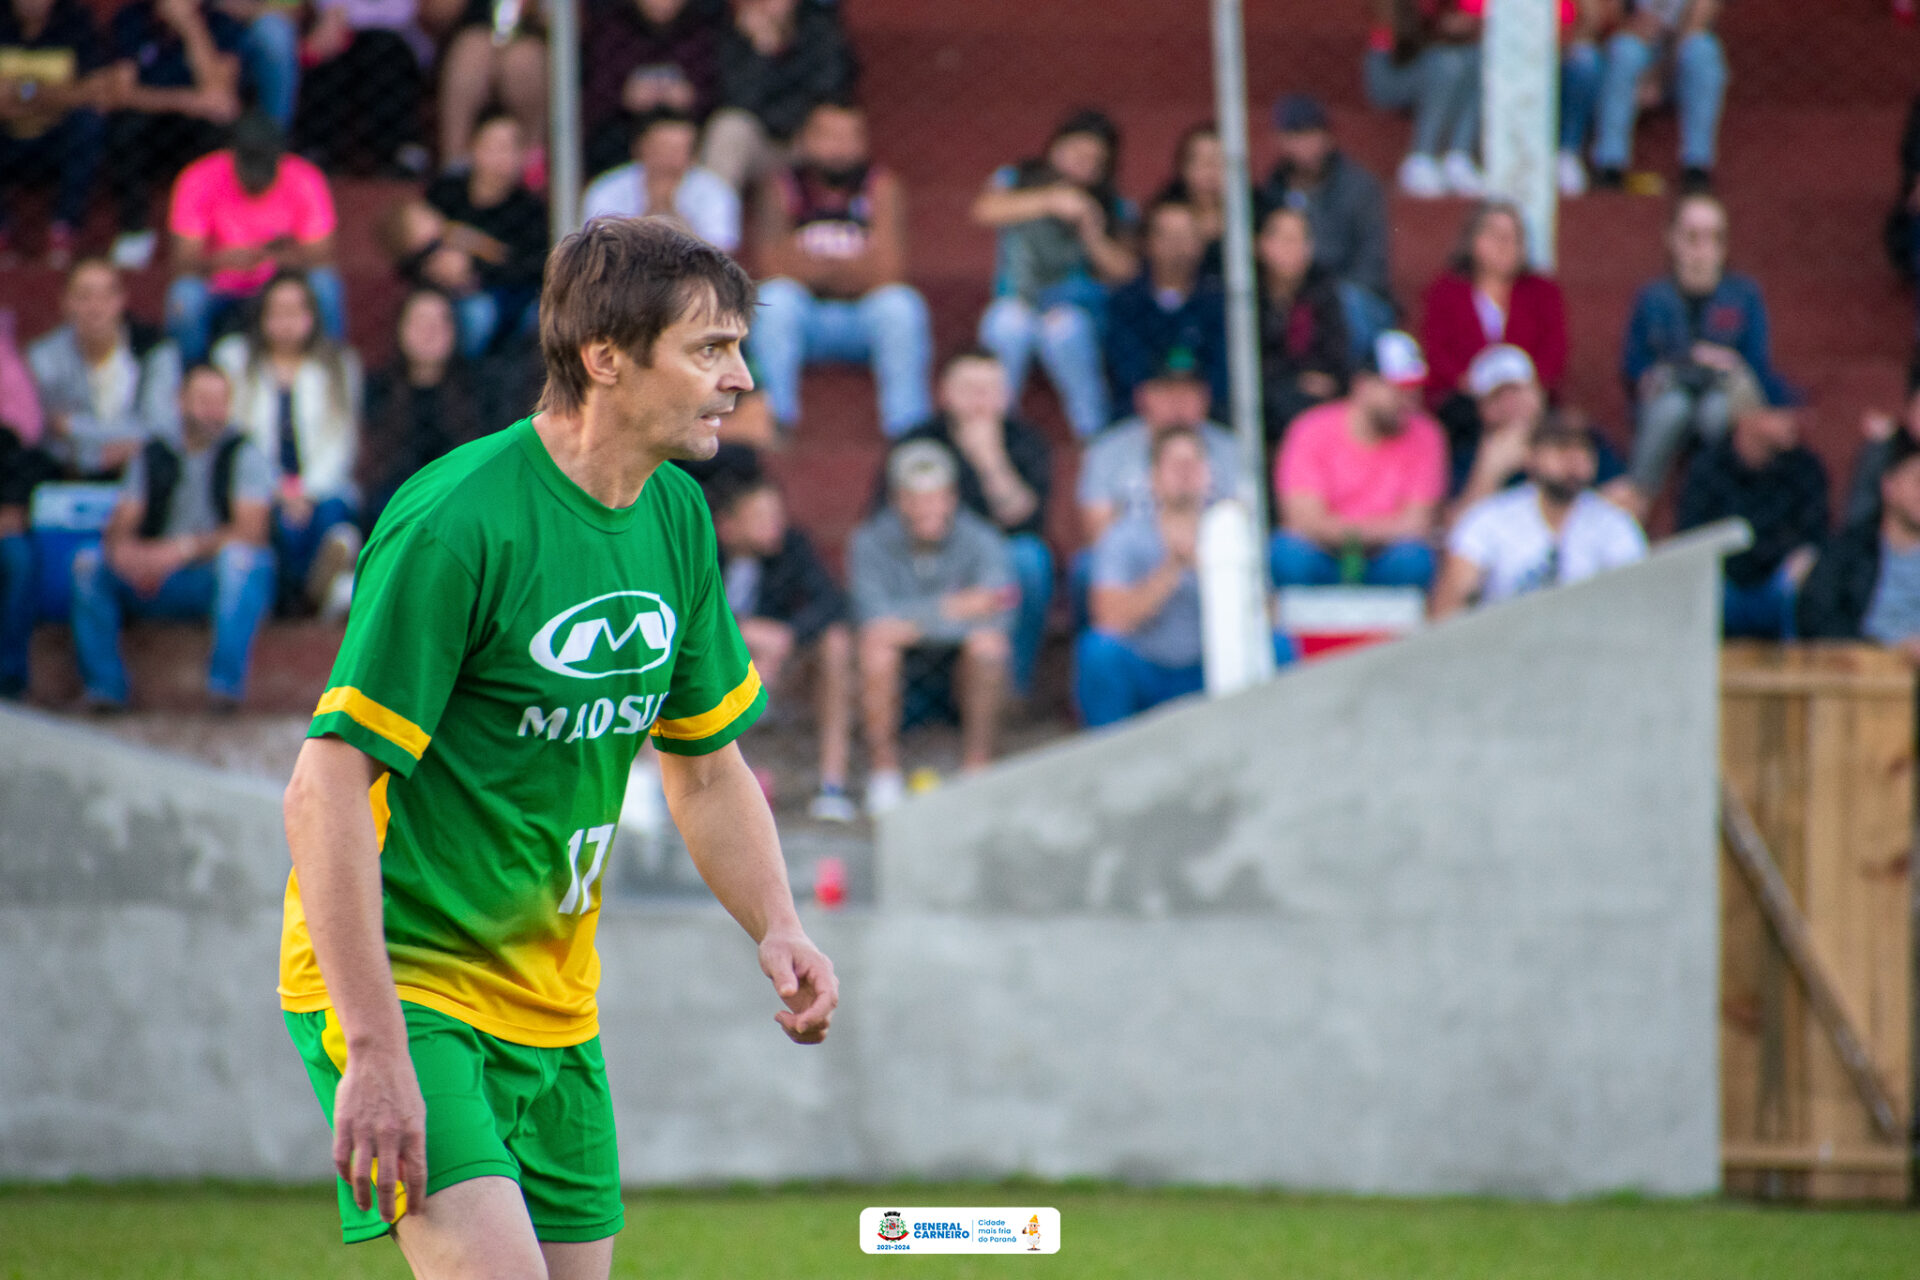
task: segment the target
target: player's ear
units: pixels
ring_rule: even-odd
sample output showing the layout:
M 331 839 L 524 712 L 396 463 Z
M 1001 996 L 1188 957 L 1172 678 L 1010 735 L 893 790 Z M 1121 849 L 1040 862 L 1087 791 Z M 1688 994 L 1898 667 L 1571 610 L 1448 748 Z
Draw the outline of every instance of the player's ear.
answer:
M 620 366 L 624 354 L 616 344 L 609 340 L 601 339 L 581 344 L 580 358 L 589 380 L 598 385 L 611 386 L 617 382 L 621 371 Z

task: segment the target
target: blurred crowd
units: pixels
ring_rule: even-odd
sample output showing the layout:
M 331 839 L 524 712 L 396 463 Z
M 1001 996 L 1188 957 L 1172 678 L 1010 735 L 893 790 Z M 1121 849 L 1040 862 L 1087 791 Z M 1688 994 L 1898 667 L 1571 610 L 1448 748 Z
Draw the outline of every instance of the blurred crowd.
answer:
M 1211 502 L 1244 494 L 1247 466 L 1226 427 L 1225 161 L 1210 122 L 1188 130 L 1142 202 L 1117 185 L 1121 124 L 1100 109 L 1076 110 L 982 178 L 969 213 L 997 242 L 989 299 L 966 346 L 941 357 L 915 274 L 903 177 L 871 147 L 854 51 L 834 5 L 816 0 L 586 0 L 582 37 L 587 216 L 663 215 L 749 262 L 762 285 L 748 350 L 759 388 L 728 421 L 719 457 L 693 467 L 713 506 L 728 597 L 769 687 L 810 687 L 820 739 L 816 817 L 851 819 L 851 740 L 862 730 L 866 807 L 880 812 L 904 795 L 901 729 L 943 716 L 959 722 L 964 768 L 988 764 L 1008 701 L 1031 698 L 1049 634 L 1067 633 L 1073 705 L 1085 725 L 1109 724 L 1201 687 L 1200 524 Z M 63 323 L 45 335 L 0 335 L 0 695 L 24 693 L 30 628 L 60 599 L 91 707 L 128 704 L 118 635 L 133 615 L 211 617 L 210 697 L 238 704 L 254 635 L 267 616 L 347 612 L 356 554 L 398 486 L 438 456 L 528 410 L 538 393 L 537 302 L 548 228 L 546 33 L 539 0 L 128 0 L 103 26 L 80 0 L 0 0 L 0 256 L 27 252 L 11 212 L 21 186 L 54 188 L 37 252 L 64 271 Z M 1394 295 L 1387 183 L 1347 155 L 1321 102 L 1289 93 L 1263 113 L 1253 202 L 1270 580 L 1282 592 L 1366 587 L 1418 594 L 1434 619 L 1594 575 L 1643 557 L 1655 512 L 1683 529 L 1738 515 L 1756 534 L 1725 575 L 1728 636 L 1868 638 L 1920 656 L 1920 400 L 1864 423 L 1865 446 L 1837 523 L 1822 463 L 1799 443 L 1800 394 L 1773 362 L 1764 282 L 1731 267 L 1738 233 L 1712 188 L 1727 73 L 1716 0 L 1563 0 L 1558 179 L 1564 197 L 1637 183 L 1632 146 L 1640 114 L 1671 105 L 1680 122 L 1665 270 L 1638 291 L 1614 353 L 1572 351 L 1564 300 L 1513 205 L 1486 197 L 1478 160 L 1482 0 L 1374 0 L 1375 26 L 1356 58 L 1368 103 L 1410 115 L 1410 146 L 1391 183 L 1408 198 L 1470 197 L 1453 255 L 1418 299 Z M 867 367 L 888 450 L 850 543 L 841 574 L 793 523 L 765 457 L 807 435 L 806 370 L 823 362 Z M 405 290 L 387 357 L 370 370 L 345 340 L 351 307 L 335 248 L 343 219 L 372 234 Z M 63 561 L 34 545 L 34 490 L 79 480 L 119 485 L 100 537 Z M 1608 432 L 1565 395 L 1571 363 L 1615 359 L 1633 419 Z M 1920 270 L 1920 104 L 1886 241 L 1902 270 Z M 157 325 L 129 314 L 124 275 L 162 256 L 170 279 Z M 1036 363 L 1070 431 L 1063 447 L 1019 414 Z M 406 194 L 370 209 L 335 205 L 345 175 L 406 179 Z M 111 245 L 85 254 L 79 235 L 102 183 L 116 218 Z M 1074 493 L 1055 493 L 1062 447 L 1078 455 Z

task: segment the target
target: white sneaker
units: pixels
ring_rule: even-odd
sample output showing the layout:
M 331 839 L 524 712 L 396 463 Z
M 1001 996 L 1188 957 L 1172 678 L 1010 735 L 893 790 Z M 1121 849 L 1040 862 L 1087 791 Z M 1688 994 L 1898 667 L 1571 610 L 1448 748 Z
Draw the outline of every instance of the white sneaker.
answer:
M 1481 171 L 1470 156 L 1464 152 L 1454 151 L 1446 154 L 1441 163 L 1442 178 L 1448 192 L 1454 196 L 1478 198 L 1484 195 L 1485 183 Z
M 904 777 L 899 770 L 884 770 L 872 773 L 868 778 L 866 794 L 866 811 L 871 816 L 878 816 L 898 807 L 907 796 Z
M 1561 150 L 1557 158 L 1557 181 L 1560 194 L 1568 198 L 1576 198 L 1585 195 L 1589 185 L 1587 172 L 1578 154 L 1573 151 Z
M 157 247 L 158 237 L 155 231 L 146 230 L 134 232 L 124 232 L 116 236 L 109 251 L 110 261 L 118 268 L 129 271 L 144 270 L 151 262 Z
M 814 820 L 838 823 L 852 823 L 859 815 L 858 808 L 839 786 L 823 786 L 809 804 L 808 815 Z
M 1446 182 L 1439 163 L 1431 156 L 1415 153 L 1407 156 L 1399 167 L 1397 178 L 1399 188 L 1406 195 L 1422 199 L 1434 199 L 1446 194 Z

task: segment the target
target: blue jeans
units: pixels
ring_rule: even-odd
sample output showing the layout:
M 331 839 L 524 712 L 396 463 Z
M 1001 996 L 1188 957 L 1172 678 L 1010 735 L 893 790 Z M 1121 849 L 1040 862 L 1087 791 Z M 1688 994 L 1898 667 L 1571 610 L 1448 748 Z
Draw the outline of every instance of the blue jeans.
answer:
M 487 353 L 501 333 L 503 325 L 512 333 L 525 335 L 535 331 L 537 315 L 534 290 L 519 288 L 503 288 L 479 291 L 453 300 L 461 355 L 469 360 L 477 360 Z
M 1578 154 L 1584 150 L 1591 128 L 1603 77 L 1603 60 L 1597 45 L 1583 40 L 1566 48 L 1562 56 L 1559 101 L 1559 150 Z
M 1371 50 L 1363 62 L 1363 87 L 1368 103 L 1377 109 L 1413 112 L 1413 129 L 1409 153 L 1435 157 L 1448 152 L 1475 153 L 1479 140 L 1481 120 L 1481 56 L 1478 42 L 1467 44 L 1430 44 L 1408 63 L 1398 64 L 1387 51 Z
M 1728 580 L 1723 584 L 1723 635 L 1727 638 L 1746 638 L 1766 640 L 1792 640 L 1796 638 L 1795 617 L 1797 590 L 1789 579 L 1784 567 L 1764 582 L 1752 587 L 1741 587 Z
M 888 437 L 896 437 L 931 417 L 930 376 L 932 345 L 930 317 L 923 297 L 911 286 L 899 283 L 882 286 L 853 301 L 819 299 L 797 281 L 782 277 L 765 282 L 759 289 L 759 308 L 750 339 L 774 417 L 786 429 L 798 424 L 801 417 L 801 375 L 805 365 L 823 360 L 872 364 L 881 428 Z
M 297 103 L 300 74 L 298 26 L 287 12 L 275 10 L 263 13 L 247 26 L 239 48 L 243 85 L 252 88 L 257 105 L 285 131 L 291 127 Z
M 1718 129 L 1728 80 L 1728 68 L 1722 44 L 1713 32 L 1697 32 L 1681 40 L 1676 47 L 1674 92 L 1679 116 L 1681 166 L 1711 170 L 1716 161 Z M 1600 168 L 1625 170 L 1631 163 L 1633 134 L 1639 110 L 1636 87 L 1655 59 L 1655 47 L 1637 36 L 1622 31 L 1608 42 L 1597 110 L 1597 130 L 1592 152 L 1593 163 Z
M 1204 687 L 1204 669 L 1202 663 L 1186 667 L 1164 667 L 1139 656 L 1119 637 L 1091 629 L 1082 632 L 1076 641 L 1074 683 L 1075 695 L 1085 727 L 1095 728 L 1111 724 L 1178 697 L 1200 692 Z M 1284 667 L 1296 657 L 1294 647 L 1288 636 L 1274 635 L 1275 666 Z
M 120 705 L 128 699 L 128 681 L 118 642 L 124 616 L 212 618 L 213 638 L 207 688 L 216 695 L 237 699 L 244 694 L 252 644 L 273 598 L 274 574 L 272 553 L 264 548 L 228 543 L 212 562 L 190 565 L 167 578 L 153 598 L 141 597 L 107 567 L 99 548 L 87 548 L 76 556 L 74 570 L 73 633 L 83 683 L 89 696 Z
M 105 117 L 91 108 L 72 111 L 44 133 L 32 139 L 18 139 L 0 129 L 0 230 L 10 222 L 11 193 L 30 178 L 53 181 L 57 186 L 52 215 L 53 221 L 75 229 L 84 221 L 97 172 L 104 153 L 106 134 Z
M 1110 398 L 1101 351 L 1102 291 L 1089 281 L 1083 290 L 1062 289 L 1057 297 L 1044 297 L 1038 306 L 1012 296 L 995 299 L 984 312 L 979 327 L 979 343 L 993 352 L 1006 370 L 1013 402 L 1017 404 L 1036 350 L 1060 399 L 1063 411 L 1076 435 L 1085 440 L 1107 425 L 1110 419 Z
M 0 538 L 0 696 L 11 697 L 23 693 L 27 685 L 29 650 L 35 618 L 35 603 L 32 544 L 28 535 L 19 534 Z
M 166 332 L 179 348 L 183 365 L 189 366 L 205 359 L 219 325 L 250 298 L 213 292 L 205 276 L 181 275 L 169 285 L 166 296 Z M 311 268 L 306 274 L 313 289 L 322 327 L 336 342 L 345 340 L 344 289 L 338 272 L 331 266 Z
M 282 599 L 298 599 L 304 595 L 307 577 L 322 541 L 328 531 L 342 524 L 354 525 L 356 514 L 353 505 L 343 498 L 335 497 L 316 502 L 309 521 L 302 525 L 291 524 L 280 505 L 275 505 L 272 536 L 275 555 L 279 568 L 279 591 Z
M 1045 624 L 1053 586 L 1053 558 L 1045 541 L 1034 534 L 1015 534 L 1006 539 L 1020 593 L 1020 601 L 1015 614 L 1012 638 L 1012 674 L 1015 687 L 1023 697 L 1031 691 L 1038 654 L 1044 639 Z
M 1364 368 L 1373 355 L 1375 341 L 1380 333 L 1394 326 L 1397 316 L 1393 304 L 1359 283 L 1343 279 L 1336 283 L 1336 292 L 1347 327 L 1351 360 L 1354 368 Z
M 1275 587 L 1339 585 L 1341 578 L 1340 558 L 1315 543 L 1285 531 L 1275 532 L 1270 544 L 1270 571 Z M 1389 546 L 1369 556 L 1361 585 L 1387 587 L 1410 587 L 1426 590 L 1430 585 L 1436 568 L 1433 549 L 1424 542 L 1404 541 Z

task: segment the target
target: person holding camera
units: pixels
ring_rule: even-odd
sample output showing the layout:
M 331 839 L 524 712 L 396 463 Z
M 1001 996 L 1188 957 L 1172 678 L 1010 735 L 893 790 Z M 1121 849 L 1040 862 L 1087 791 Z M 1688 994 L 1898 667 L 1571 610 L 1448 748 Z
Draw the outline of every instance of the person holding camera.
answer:
M 1724 206 L 1709 194 L 1692 194 L 1677 202 L 1668 230 L 1671 272 L 1641 288 L 1627 325 L 1621 368 L 1635 407 L 1636 430 L 1628 484 L 1612 492 L 1640 515 L 1655 501 L 1676 459 L 1691 443 L 1711 443 L 1724 437 L 1739 412 L 1762 405 L 1787 403 L 1792 393 L 1771 365 L 1768 313 L 1757 282 L 1727 269 L 1728 219 Z

